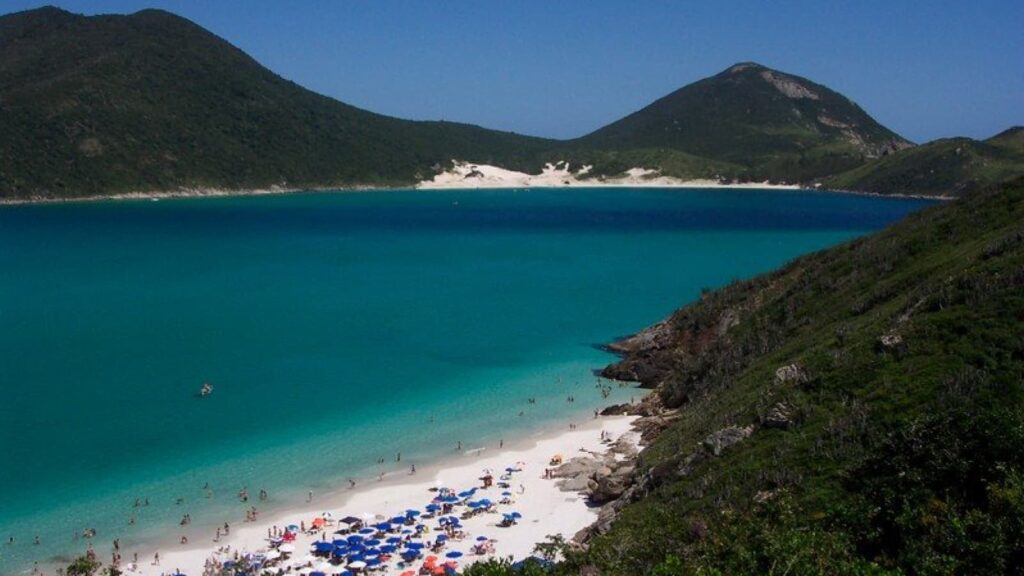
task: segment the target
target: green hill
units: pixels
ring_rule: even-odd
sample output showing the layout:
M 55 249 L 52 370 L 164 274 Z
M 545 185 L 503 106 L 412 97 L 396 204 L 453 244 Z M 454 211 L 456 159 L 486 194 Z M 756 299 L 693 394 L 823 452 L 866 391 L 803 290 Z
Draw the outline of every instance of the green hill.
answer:
M 982 143 L 965 140 L 930 144 L 919 149 L 875 121 L 848 98 L 809 80 L 751 63 L 737 64 L 719 74 L 684 87 L 637 112 L 579 139 L 560 141 L 500 132 L 466 124 L 404 120 L 371 113 L 310 91 L 280 77 L 222 39 L 183 18 L 155 9 L 128 15 L 80 16 L 53 7 L 0 16 L 0 147 L 0 199 L 88 196 L 201 188 L 229 189 L 408 185 L 432 176 L 457 159 L 538 174 L 545 163 L 567 161 L 574 171 L 590 164 L 589 178 L 616 176 L 633 167 L 649 168 L 669 177 L 821 184 L 825 186 L 888 193 L 957 194 L 1022 173 L 1020 134 L 1012 132 Z
M 982 142 L 967 138 L 942 139 L 896 153 L 820 181 L 825 188 L 864 191 L 885 194 L 933 195 L 958 195 L 1010 180 L 1024 174 L 1024 128 L 1014 127 Z
M 197 187 L 240 188 L 409 183 L 426 176 L 453 158 L 525 168 L 524 159 L 551 145 L 549 141 L 447 122 L 412 122 L 371 113 L 314 93 L 281 78 L 223 40 L 187 20 L 156 9 L 128 15 L 81 17 L 53 7 L 0 16 L 0 149 L 0 198 L 26 196 L 72 196 Z
M 668 149 L 742 167 L 729 176 L 753 179 L 800 181 L 861 165 L 865 160 L 908 147 L 910 143 L 878 123 L 848 98 L 809 80 L 752 63 L 736 64 L 716 75 L 683 87 L 636 112 L 571 143 L 575 146 L 603 150 Z
M 585 550 L 570 550 L 555 574 L 657 575 L 860 574 L 1021 574 L 1024 569 L 1024 276 L 1024 178 L 995 190 L 987 190 L 920 212 L 879 233 L 797 259 L 776 272 L 709 291 L 663 323 L 619 344 L 624 359 L 606 370 L 606 375 L 638 379 L 656 390 L 674 421 L 641 455 L 631 488 L 610 509 L 618 512 L 608 531 L 593 537 Z M 506 573 L 496 563 L 468 571 L 471 576 Z

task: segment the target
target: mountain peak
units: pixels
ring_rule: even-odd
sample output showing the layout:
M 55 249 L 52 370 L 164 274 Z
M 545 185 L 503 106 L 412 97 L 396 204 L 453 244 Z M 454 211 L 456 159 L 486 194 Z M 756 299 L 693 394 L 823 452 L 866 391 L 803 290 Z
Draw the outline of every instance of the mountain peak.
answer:
M 683 87 L 626 117 L 580 139 L 581 143 L 598 148 L 614 149 L 633 148 L 673 150 L 740 166 L 749 177 L 759 179 L 808 179 L 857 166 L 866 160 L 906 147 L 911 144 L 877 122 L 845 96 L 799 76 L 772 69 L 755 62 L 739 62 L 718 74 Z
M 753 70 L 758 71 L 765 70 L 769 70 L 768 68 L 758 63 L 751 61 L 747 61 L 734 64 L 721 73 L 724 74 L 737 74 L 747 70 Z

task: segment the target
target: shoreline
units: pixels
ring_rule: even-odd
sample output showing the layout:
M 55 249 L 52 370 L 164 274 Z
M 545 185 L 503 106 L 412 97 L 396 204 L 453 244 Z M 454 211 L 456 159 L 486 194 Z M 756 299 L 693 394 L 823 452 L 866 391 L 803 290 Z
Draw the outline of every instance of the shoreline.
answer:
M 478 559 L 513 556 L 518 560 L 532 555 L 533 546 L 549 534 L 560 533 L 567 539 L 597 521 L 597 508 L 588 504 L 586 494 L 579 491 L 562 491 L 553 479 L 543 479 L 542 472 L 552 454 L 561 453 L 567 460 L 585 451 L 589 455 L 608 448 L 600 439 L 607 432 L 614 440 L 627 436 L 636 446 L 640 436 L 631 428 L 637 416 L 602 416 L 583 421 L 570 430 L 547 428 L 505 441 L 501 447 L 467 445 L 465 449 L 417 467 L 415 475 L 408 474 L 408 468 L 396 467 L 385 473 L 382 480 L 361 479 L 355 488 L 340 488 L 328 493 L 314 495 L 312 501 L 285 504 L 260 514 L 254 522 L 242 522 L 242 518 L 227 519 L 233 527 L 229 536 L 213 542 L 215 525 L 198 525 L 166 530 L 166 535 L 140 544 L 121 547 L 121 568 L 126 575 L 159 576 L 180 570 L 187 574 L 203 574 L 205 560 L 214 556 L 218 547 L 229 546 L 232 551 L 253 552 L 267 547 L 267 533 L 270 528 L 305 522 L 308 526 L 314 517 L 329 511 L 336 518 L 374 514 L 393 514 L 407 508 L 422 508 L 434 495 L 429 489 L 443 484 L 459 491 L 478 485 L 483 468 L 500 470 L 516 462 L 524 463 L 523 472 L 515 475 L 513 489 L 519 501 L 513 508 L 525 515 L 521 524 L 508 528 L 496 528 L 491 517 L 482 526 L 476 517 L 465 524 L 473 537 L 481 533 L 496 538 L 496 554 L 485 557 L 465 555 L 461 560 L 463 565 Z M 302 533 L 296 541 L 295 559 L 304 558 L 315 537 Z M 107 566 L 110 561 L 109 542 L 97 542 L 97 558 Z M 48 563 L 44 570 L 47 575 L 65 563 Z M 139 563 L 134 570 L 130 568 L 133 553 L 138 553 Z M 520 498 L 515 487 L 521 483 L 527 492 Z M 183 533 L 189 537 L 189 544 L 181 545 L 178 540 Z M 493 489 L 482 493 L 496 500 L 498 492 Z M 160 565 L 153 565 L 154 552 L 160 552 Z M 462 547 L 476 543 L 469 537 Z
M 683 179 L 660 176 L 651 177 L 649 172 L 633 168 L 624 177 L 599 180 L 573 178 L 567 184 L 552 179 L 553 172 L 534 176 L 518 172 L 513 180 L 504 175 L 498 180 L 477 180 L 464 177 L 438 180 L 444 173 L 433 180 L 404 185 L 381 186 L 373 185 L 352 185 L 293 187 L 244 188 L 236 189 L 214 188 L 186 188 L 169 191 L 130 192 L 71 197 L 0 198 L 0 207 L 112 201 L 153 201 L 183 199 L 224 198 L 259 196 L 274 196 L 307 193 L 347 193 L 366 192 L 542 189 L 636 188 L 679 189 L 734 189 L 811 191 L 888 198 L 951 201 L 957 197 L 944 195 L 906 194 L 884 194 L 875 192 L 839 189 L 829 189 L 799 184 L 782 184 L 767 182 L 747 182 L 727 183 L 706 179 Z

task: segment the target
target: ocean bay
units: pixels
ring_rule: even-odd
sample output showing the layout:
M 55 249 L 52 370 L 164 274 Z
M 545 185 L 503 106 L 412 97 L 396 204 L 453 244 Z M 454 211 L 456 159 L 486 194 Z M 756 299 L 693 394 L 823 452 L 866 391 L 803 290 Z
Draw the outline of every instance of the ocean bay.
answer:
M 396 191 L 0 207 L 0 365 L 0 537 L 16 536 L 19 545 L 0 556 L 0 567 L 19 565 L 33 557 L 29 542 L 37 533 L 57 555 L 82 550 L 71 534 L 96 527 L 99 541 L 145 539 L 173 529 L 185 507 L 199 523 L 242 513 L 234 494 L 241 487 L 269 490 L 272 502 L 283 506 L 308 492 L 337 490 L 348 476 L 363 478 L 376 472 L 376 461 L 426 462 L 451 453 L 455 444 L 488 445 L 581 418 L 603 403 L 591 371 L 612 359 L 594 346 L 648 325 L 706 289 L 772 269 L 792 258 L 877 229 L 929 202 L 813 192 L 742 190 L 588 189 L 582 190 Z M 195 395 L 203 381 L 215 385 L 214 395 L 200 399 Z M 135 497 L 150 498 L 150 508 L 134 510 Z M 214 498 L 203 497 L 206 482 L 215 488 Z

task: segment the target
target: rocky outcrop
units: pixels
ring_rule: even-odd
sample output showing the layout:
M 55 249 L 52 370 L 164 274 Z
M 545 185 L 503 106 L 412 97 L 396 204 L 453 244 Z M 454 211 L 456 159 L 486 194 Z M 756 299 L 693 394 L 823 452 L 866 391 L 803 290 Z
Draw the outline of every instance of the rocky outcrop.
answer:
M 584 545 L 590 538 L 607 532 L 623 507 L 641 498 L 657 487 L 673 479 L 690 475 L 702 461 L 719 456 L 725 450 L 749 438 L 755 431 L 753 424 L 744 427 L 730 426 L 711 434 L 695 447 L 694 451 L 683 457 L 661 461 L 639 477 L 632 462 L 623 462 L 614 467 L 600 467 L 594 470 L 587 484 L 587 491 L 592 501 L 604 504 L 599 512 L 597 522 L 576 534 L 573 540 Z
M 803 367 L 795 363 L 789 365 L 783 366 L 777 369 L 775 373 L 775 384 L 779 385 L 791 383 L 796 384 L 802 384 L 808 381 L 808 376 Z
M 794 424 L 795 413 L 795 409 L 786 402 L 778 402 L 772 406 L 761 420 L 763 426 L 767 428 L 788 429 Z
M 742 441 L 749 437 L 754 431 L 753 425 L 744 427 L 732 426 L 713 433 L 706 437 L 702 442 L 702 446 L 714 456 L 718 456 L 726 448 Z

